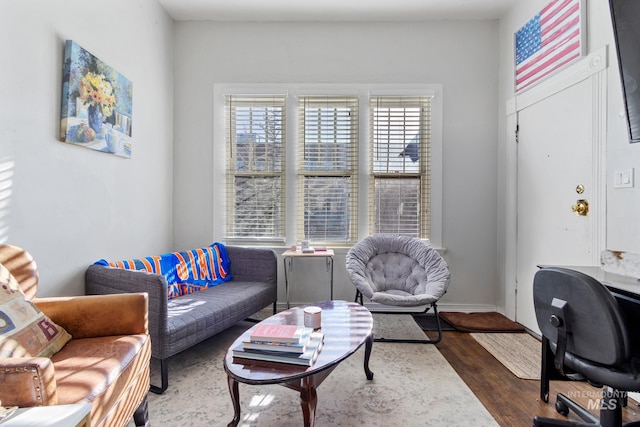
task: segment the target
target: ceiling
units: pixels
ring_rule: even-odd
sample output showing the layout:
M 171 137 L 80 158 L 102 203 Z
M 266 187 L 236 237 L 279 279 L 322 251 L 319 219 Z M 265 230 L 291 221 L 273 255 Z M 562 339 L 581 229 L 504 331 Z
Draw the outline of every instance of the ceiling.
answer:
M 158 0 L 174 20 L 227 21 L 302 22 L 336 22 L 353 21 L 357 22 L 386 21 L 413 21 L 455 19 L 471 19 L 482 20 L 499 18 L 519 0 L 324 0 L 320 1 L 304 0 Z

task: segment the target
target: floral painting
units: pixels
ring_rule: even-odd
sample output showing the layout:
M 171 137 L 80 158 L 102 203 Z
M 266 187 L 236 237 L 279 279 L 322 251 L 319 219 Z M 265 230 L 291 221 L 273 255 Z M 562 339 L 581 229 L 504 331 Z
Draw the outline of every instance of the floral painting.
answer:
M 60 136 L 63 141 L 128 158 L 131 158 L 132 112 L 132 85 L 130 81 L 73 41 L 67 40 L 65 45 Z

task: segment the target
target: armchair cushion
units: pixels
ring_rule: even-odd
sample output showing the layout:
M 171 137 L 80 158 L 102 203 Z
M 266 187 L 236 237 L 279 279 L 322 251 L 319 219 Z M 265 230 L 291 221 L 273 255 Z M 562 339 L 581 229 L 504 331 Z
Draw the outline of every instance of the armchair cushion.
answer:
M 131 413 L 139 403 L 138 401 L 118 403 L 122 398 L 131 392 L 127 389 L 139 389 L 134 394 L 138 396 L 146 394 L 149 386 L 149 362 L 151 355 L 148 335 L 144 334 L 107 336 L 89 338 L 74 339 L 51 359 L 55 367 L 55 381 L 58 390 L 64 390 L 64 393 L 57 392 L 57 404 L 70 404 L 85 401 L 92 401 L 92 419 L 107 419 L 110 411 L 119 404 L 132 405 L 128 412 Z M 123 426 L 129 419 L 121 420 Z
M 207 247 L 185 251 L 168 253 L 161 255 L 142 258 L 111 262 L 101 259 L 93 264 L 115 268 L 142 271 L 162 275 L 166 280 L 168 285 L 167 290 L 167 298 L 170 299 L 196 292 L 231 280 L 230 267 L 230 261 L 225 246 L 221 243 L 216 242 Z
M 366 273 L 374 288 L 379 291 L 394 290 L 403 291 L 408 294 L 425 293 L 427 280 L 427 271 L 413 259 L 403 254 L 395 253 L 382 253 L 372 258 L 366 266 Z
M 0 358 L 17 357 L 50 357 L 57 352 L 71 339 L 71 335 L 63 328 L 55 323 L 35 306 L 32 302 L 27 300 L 19 285 L 8 270 L 0 264 Z

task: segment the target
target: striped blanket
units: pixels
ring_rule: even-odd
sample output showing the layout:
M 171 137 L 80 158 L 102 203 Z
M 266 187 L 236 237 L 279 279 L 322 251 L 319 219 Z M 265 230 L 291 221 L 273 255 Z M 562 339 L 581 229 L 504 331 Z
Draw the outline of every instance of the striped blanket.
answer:
M 168 284 L 167 296 L 169 299 L 199 291 L 231 280 L 230 267 L 230 262 L 226 249 L 222 243 L 216 242 L 207 247 L 141 258 L 110 262 L 102 259 L 93 264 L 123 269 L 144 271 L 164 276 Z

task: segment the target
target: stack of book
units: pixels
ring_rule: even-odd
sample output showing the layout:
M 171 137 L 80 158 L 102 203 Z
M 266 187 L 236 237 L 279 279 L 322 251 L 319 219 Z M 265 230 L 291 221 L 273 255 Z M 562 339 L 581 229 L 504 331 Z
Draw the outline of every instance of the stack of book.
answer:
M 236 358 L 310 366 L 315 362 L 322 347 L 325 335 L 320 331 L 315 331 L 311 328 L 295 325 L 258 324 L 252 332 L 249 339 L 236 346 L 233 350 L 233 356 Z

